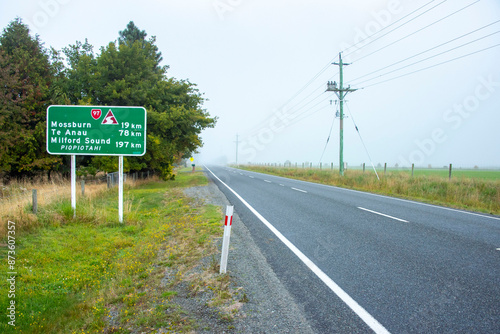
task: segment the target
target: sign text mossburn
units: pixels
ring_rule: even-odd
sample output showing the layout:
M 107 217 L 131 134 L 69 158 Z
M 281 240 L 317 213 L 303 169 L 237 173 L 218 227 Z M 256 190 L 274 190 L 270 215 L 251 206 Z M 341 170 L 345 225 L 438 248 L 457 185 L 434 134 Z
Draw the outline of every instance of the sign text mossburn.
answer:
M 47 108 L 47 150 L 48 154 L 75 155 L 107 155 L 140 156 L 144 155 L 146 151 L 146 110 L 142 107 L 85 106 L 60 106 L 54 105 Z

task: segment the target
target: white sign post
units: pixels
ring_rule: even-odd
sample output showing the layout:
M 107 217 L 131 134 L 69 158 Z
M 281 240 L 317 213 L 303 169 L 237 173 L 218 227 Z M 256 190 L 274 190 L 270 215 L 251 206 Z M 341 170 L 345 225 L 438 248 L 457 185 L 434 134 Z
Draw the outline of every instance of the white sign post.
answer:
M 222 251 L 220 269 L 220 274 L 226 273 L 228 257 L 230 238 L 231 229 L 233 214 L 234 207 L 232 206 L 227 206 L 226 211 L 224 231 L 222 249 Z
M 123 155 L 119 155 L 119 162 L 118 166 L 119 172 L 118 176 L 119 180 L 119 201 L 118 206 L 119 206 L 118 210 L 119 218 L 119 222 L 122 223 L 123 221 Z
M 75 155 L 71 155 L 71 204 L 73 212 L 73 218 L 77 217 L 76 216 L 76 157 Z

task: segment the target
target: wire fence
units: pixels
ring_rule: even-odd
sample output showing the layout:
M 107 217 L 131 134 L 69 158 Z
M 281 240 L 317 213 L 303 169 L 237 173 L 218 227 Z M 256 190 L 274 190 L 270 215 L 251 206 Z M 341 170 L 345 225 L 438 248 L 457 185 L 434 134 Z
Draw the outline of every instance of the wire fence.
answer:
M 373 172 L 378 175 L 383 175 L 395 172 L 405 172 L 411 174 L 411 176 L 418 175 L 437 175 L 443 177 L 447 177 L 451 180 L 453 176 L 464 176 L 494 179 L 500 180 L 500 167 L 494 167 L 462 166 L 455 166 L 452 164 L 434 167 L 430 165 L 424 166 L 413 164 L 409 166 L 401 166 L 397 164 L 391 166 L 387 163 L 379 163 L 375 166 L 370 163 L 365 163 L 354 165 L 350 165 L 344 162 L 344 171 L 353 170 L 351 171 Z M 287 161 L 283 163 L 249 163 L 248 166 L 295 169 L 303 169 L 327 171 L 338 172 L 339 168 L 338 164 L 331 163 L 293 162 Z
M 28 184 L 7 186 L 2 185 L 0 192 L 0 205 L 4 207 L 23 206 L 31 204 L 32 212 L 36 215 L 40 203 L 47 203 L 56 198 L 62 199 L 71 197 L 71 187 L 69 182 L 58 181 L 53 183 Z M 112 188 L 118 185 L 119 179 L 118 172 L 113 173 L 109 173 L 105 176 L 91 179 L 82 179 L 77 181 L 77 193 L 81 193 L 81 196 L 85 196 L 85 192 L 86 186 L 106 184 L 108 189 Z M 154 176 L 154 172 L 142 172 L 124 173 L 124 184 L 128 180 L 134 181 L 148 179 Z
M 329 162 L 312 162 L 308 161 L 302 162 L 292 162 L 288 160 L 284 162 L 268 162 L 248 163 L 245 165 L 252 166 L 281 167 L 286 168 L 301 168 L 324 169 L 339 169 L 339 163 Z M 385 167 L 389 170 L 406 170 L 411 169 L 413 164 L 415 169 L 448 169 L 450 164 L 442 165 L 434 165 L 428 164 L 426 165 L 414 163 L 409 165 L 384 163 L 376 163 L 375 166 L 378 171 Z M 480 171 L 483 170 L 500 171 L 500 166 L 490 166 L 468 165 L 458 165 L 452 164 L 453 169 L 462 170 L 476 170 Z M 362 169 L 364 164 L 367 168 L 371 163 L 366 163 L 350 164 L 345 161 L 344 167 L 351 169 Z

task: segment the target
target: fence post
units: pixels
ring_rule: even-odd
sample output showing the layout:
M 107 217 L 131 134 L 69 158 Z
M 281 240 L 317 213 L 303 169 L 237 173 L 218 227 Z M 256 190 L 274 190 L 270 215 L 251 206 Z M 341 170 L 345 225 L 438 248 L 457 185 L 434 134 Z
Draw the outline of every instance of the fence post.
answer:
M 34 189 L 32 191 L 32 204 L 33 214 L 37 214 L 37 191 L 38 190 Z
M 384 176 L 386 173 L 387 167 L 387 163 L 384 163 Z
M 85 182 L 83 179 L 81 182 L 81 192 L 83 197 L 85 194 L 84 195 L 85 191 Z
M 449 180 L 451 180 L 452 174 L 452 165 L 450 162 L 449 167 Z
M 363 173 L 365 173 L 365 164 L 364 162 L 362 168 L 363 166 Z
M 414 163 L 412 163 L 412 170 L 411 175 L 413 178 L 414 174 Z

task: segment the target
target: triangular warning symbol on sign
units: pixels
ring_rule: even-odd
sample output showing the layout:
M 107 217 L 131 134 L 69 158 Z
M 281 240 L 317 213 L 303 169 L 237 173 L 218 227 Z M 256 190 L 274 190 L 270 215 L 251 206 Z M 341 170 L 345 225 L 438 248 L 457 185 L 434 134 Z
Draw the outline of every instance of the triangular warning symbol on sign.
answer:
M 101 124 L 118 124 L 118 123 L 113 113 L 110 109 L 104 118 Z

